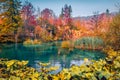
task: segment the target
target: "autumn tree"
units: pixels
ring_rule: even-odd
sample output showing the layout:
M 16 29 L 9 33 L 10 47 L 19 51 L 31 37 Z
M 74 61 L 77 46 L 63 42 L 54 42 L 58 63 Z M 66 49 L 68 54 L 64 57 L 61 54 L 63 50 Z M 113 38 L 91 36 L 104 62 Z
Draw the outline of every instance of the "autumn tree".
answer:
M 113 49 L 118 50 L 120 49 L 120 11 L 113 19 L 113 20 L 110 26 L 109 30 L 107 34 L 107 38 L 108 36 L 109 38 L 110 39 L 106 38 L 108 39 L 106 40 L 108 45 L 112 46 Z
M 34 14 L 35 10 L 33 6 L 30 2 L 26 1 L 25 1 L 24 5 L 22 7 L 21 14 L 22 12 L 21 17 L 22 15 L 22 19 L 24 23 L 23 31 L 24 30 L 26 35 L 26 32 L 28 36 L 31 37 L 33 35 L 34 29 L 37 23 L 36 22 L 36 16 Z
M 3 22 L 1 26 L 0 27 L 0 34 L 1 32 L 0 36 L 5 36 L 3 37 L 9 38 L 11 34 L 12 36 L 14 33 L 15 38 L 15 42 L 17 42 L 17 36 L 18 38 L 17 31 L 18 33 L 18 28 L 21 27 L 22 22 L 21 19 L 20 14 L 21 4 L 20 0 L 0 0 L 0 8 L 2 9 L 1 12 L 0 17 Z M 11 39 L 8 39 L 4 41 L 8 41 Z
M 45 8 L 45 9 L 41 11 L 41 27 L 46 29 L 51 35 L 55 35 L 55 31 L 56 29 L 54 23 L 55 15 L 53 11 L 51 9 Z
M 54 12 L 50 9 L 46 8 L 42 10 L 41 13 L 41 18 L 40 16 L 41 20 L 41 23 L 42 27 L 46 28 L 51 24 L 50 21 L 51 20 L 55 17 Z
M 94 12 L 94 14 L 90 21 L 92 26 L 93 26 L 93 29 L 97 29 L 99 26 L 99 21 L 100 23 L 99 17 L 99 13 L 98 12 Z
M 72 12 L 72 8 L 70 4 L 69 7 L 66 3 L 63 9 L 62 7 L 62 10 L 60 16 L 65 22 L 66 25 L 70 25 L 72 21 L 72 15 L 71 17 Z
M 107 9 L 105 13 L 100 14 L 100 17 L 102 17 L 102 20 L 100 21 L 99 30 L 99 36 L 106 42 L 107 35 L 106 37 L 106 35 L 109 30 L 109 28 L 114 16 L 112 16 L 114 15 L 110 13 L 108 9 Z
M 46 8 L 42 11 L 41 12 L 41 18 L 42 16 L 43 20 L 47 20 L 52 17 L 54 17 L 54 14 L 52 10 L 47 8 Z
M 42 29 L 38 24 L 35 28 L 34 32 L 35 36 L 35 39 L 40 39 L 40 36 L 42 35 L 40 35 L 42 31 Z
M 99 14 L 98 10 L 97 12 L 92 13 L 95 14 L 91 17 L 90 22 L 91 27 L 92 25 L 92 30 L 94 31 L 94 35 L 97 36 L 99 36 L 99 32 L 101 25 L 100 27 L 101 23 L 101 22 L 103 18 L 103 16 Z
M 62 9 L 60 16 L 60 18 L 62 18 L 63 23 L 63 27 L 61 27 L 65 30 L 63 31 L 64 33 L 62 34 L 62 38 L 65 39 L 72 39 L 73 34 L 72 31 L 74 28 L 73 22 L 72 19 L 72 9 L 71 5 L 68 5 L 66 3 Z
M 40 7 L 37 7 L 37 16 L 39 19 L 41 14 Z

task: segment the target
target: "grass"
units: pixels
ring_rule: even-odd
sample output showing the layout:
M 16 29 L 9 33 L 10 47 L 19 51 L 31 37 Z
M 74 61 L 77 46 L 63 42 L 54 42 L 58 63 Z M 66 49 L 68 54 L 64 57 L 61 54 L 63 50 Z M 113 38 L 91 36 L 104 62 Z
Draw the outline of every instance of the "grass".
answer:
M 98 37 L 83 37 L 75 41 L 75 43 L 74 43 L 76 48 L 90 49 L 101 49 L 102 48 L 104 44 L 102 39 Z

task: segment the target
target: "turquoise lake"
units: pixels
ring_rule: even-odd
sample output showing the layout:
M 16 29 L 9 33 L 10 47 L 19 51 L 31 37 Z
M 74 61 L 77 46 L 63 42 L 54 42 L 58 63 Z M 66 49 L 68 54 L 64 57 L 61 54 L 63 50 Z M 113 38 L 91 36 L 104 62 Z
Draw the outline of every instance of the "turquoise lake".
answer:
M 103 59 L 105 58 L 105 54 L 101 51 L 86 50 L 74 49 L 71 51 L 69 49 L 65 49 L 61 48 L 61 42 L 51 42 L 47 43 L 42 43 L 41 45 L 27 46 L 22 45 L 24 44 L 18 43 L 17 46 L 14 44 L 0 44 L 0 58 L 7 58 L 11 60 L 12 59 L 21 60 L 25 60 L 29 61 L 29 62 L 28 66 L 33 67 L 37 69 L 41 68 L 40 67 L 38 64 L 38 62 L 50 62 L 51 64 L 51 66 L 58 66 L 61 68 L 58 71 L 58 72 L 64 68 L 68 68 L 73 65 L 81 65 L 83 62 L 84 58 L 88 58 L 90 60 L 96 60 Z

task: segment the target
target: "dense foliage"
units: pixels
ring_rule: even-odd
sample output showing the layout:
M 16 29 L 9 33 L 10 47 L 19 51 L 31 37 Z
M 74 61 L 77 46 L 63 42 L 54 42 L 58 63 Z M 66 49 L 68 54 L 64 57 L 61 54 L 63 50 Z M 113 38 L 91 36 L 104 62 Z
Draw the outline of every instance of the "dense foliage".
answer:
M 53 10 L 46 8 L 40 11 L 40 8 L 36 9 L 34 7 L 31 2 L 27 1 L 28 0 L 24 1 L 23 5 L 20 4 L 22 3 L 18 0 L 10 0 L 12 1 L 6 0 L 1 0 L 0 3 L 1 10 L 0 11 L 0 33 L 1 31 L 0 38 L 0 42 L 18 42 L 22 41 L 23 42 L 29 39 L 33 40 L 35 39 L 39 40 L 43 42 L 46 42 L 58 40 L 75 40 L 80 38 L 84 36 L 99 36 L 103 38 L 105 38 L 105 33 L 107 32 L 109 28 L 109 24 L 111 23 L 114 16 L 107 12 L 101 14 L 97 13 L 96 13 L 92 16 L 86 20 L 79 18 L 79 19 L 72 17 L 72 6 L 66 4 L 62 7 L 60 15 L 58 16 L 55 15 Z M 105 41 L 107 39 L 103 40 Z M 18 37 L 18 41 L 17 39 Z
M 113 20 L 107 33 L 106 34 L 106 39 L 107 45 L 112 46 L 113 49 L 118 50 L 120 49 L 120 13 L 118 13 L 113 19 Z M 108 37 L 109 37 L 109 38 L 108 39 Z
M 0 0 L 0 7 L 2 10 L 0 13 L 0 19 L 2 20 L 2 24 L 0 26 L 0 34 L 1 32 L 0 37 L 0 41 L 3 42 L 1 41 L 5 42 L 9 41 L 14 42 L 12 41 L 17 42 L 18 34 L 18 28 L 22 26 L 22 23 L 20 13 L 21 2 L 18 0 Z M 15 38 L 12 37 L 14 37 L 15 35 Z M 10 38 L 11 36 L 11 39 L 8 38 Z
M 36 70 L 33 68 L 27 66 L 28 62 L 28 61 L 9 60 L 5 59 L 0 59 L 0 80 L 31 80 L 119 80 L 120 78 L 120 25 L 120 13 L 114 14 L 116 15 L 111 15 L 108 10 L 104 13 L 100 14 L 96 13 L 90 19 L 86 20 L 81 20 L 83 19 L 77 20 L 78 19 L 72 17 L 72 9 L 71 5 L 68 6 L 67 4 L 63 7 L 61 13 L 59 17 L 56 17 L 54 13 L 51 9 L 46 8 L 41 11 L 40 11 L 38 7 L 38 13 L 36 14 L 34 6 L 29 1 L 25 1 L 25 3 L 21 7 L 21 2 L 18 0 L 0 0 L 0 42 L 17 42 L 22 41 L 25 46 L 28 45 L 41 44 L 41 42 L 46 42 L 58 40 L 66 40 L 61 43 L 61 48 L 66 48 L 70 50 L 74 48 L 91 49 L 103 49 L 108 55 L 106 59 L 97 61 L 90 61 L 87 59 L 85 59 L 84 64 L 80 66 L 72 66 L 68 69 L 64 69 L 60 72 L 56 74 L 50 74 L 50 72 L 55 70 L 59 68 L 57 67 L 49 67 L 47 66 L 51 63 L 37 63 L 41 66 L 40 71 L 40 72 Z M 104 48 L 105 45 L 105 49 L 102 48 Z
M 33 68 L 27 66 L 28 61 L 9 60 L 5 59 L 0 59 L 0 80 L 8 79 L 11 80 L 15 79 L 16 80 L 119 80 L 120 78 L 120 53 L 118 52 L 116 52 L 111 49 L 111 50 L 108 51 L 108 56 L 105 60 L 93 61 L 88 61 L 88 59 L 86 59 L 84 60 L 84 64 L 83 64 L 80 66 L 72 66 L 72 67 L 68 69 L 64 69 L 60 72 L 56 74 L 50 74 L 49 72 L 53 71 L 58 69 L 60 67 L 48 67 L 50 68 L 46 67 L 51 64 L 49 63 L 37 63 L 41 66 L 40 71 L 40 72 L 37 71 Z M 115 56 L 110 56 L 113 55 Z

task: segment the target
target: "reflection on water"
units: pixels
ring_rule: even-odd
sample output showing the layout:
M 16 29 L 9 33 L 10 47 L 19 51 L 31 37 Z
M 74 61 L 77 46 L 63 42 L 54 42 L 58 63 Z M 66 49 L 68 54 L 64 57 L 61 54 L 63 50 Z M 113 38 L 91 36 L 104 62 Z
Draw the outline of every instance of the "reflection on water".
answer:
M 85 58 L 97 60 L 101 58 L 103 58 L 106 56 L 100 51 L 95 51 L 83 50 L 75 49 L 72 51 L 67 50 L 69 49 L 63 49 L 60 47 L 61 43 L 62 42 L 53 42 L 49 43 L 44 43 L 40 45 L 30 46 L 24 46 L 21 44 L 17 44 L 17 48 L 16 49 L 15 44 L 0 44 L 0 58 L 16 59 L 19 60 L 28 60 L 29 62 L 29 64 L 28 65 L 33 67 L 37 69 L 41 67 L 36 63 L 41 62 L 50 62 L 51 64 L 51 66 L 60 66 L 60 69 L 58 71 L 62 70 L 64 68 L 68 68 L 73 65 L 79 65 L 83 63 L 83 59 Z

